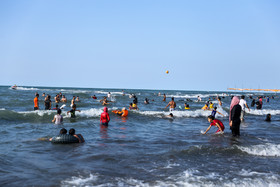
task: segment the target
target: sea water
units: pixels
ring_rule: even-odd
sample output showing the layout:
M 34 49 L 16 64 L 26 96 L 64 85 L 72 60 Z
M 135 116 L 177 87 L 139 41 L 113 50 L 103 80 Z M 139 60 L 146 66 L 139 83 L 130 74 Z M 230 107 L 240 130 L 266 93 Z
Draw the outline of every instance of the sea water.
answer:
M 280 116 L 279 95 L 271 93 L 265 95 L 274 96 L 269 103 L 264 102 L 262 111 L 251 108 L 250 112 L 246 110 L 245 121 L 241 125 L 241 135 L 238 139 L 232 137 L 228 123 L 228 115 L 231 95 L 245 95 L 248 105 L 252 101 L 248 97 L 253 93 L 235 93 L 195 91 L 137 90 L 124 89 L 125 95 L 123 97 L 121 89 L 104 89 L 23 87 L 13 90 L 8 87 L 0 87 L 0 125 L 1 141 L 0 162 L 0 186 L 280 186 L 280 180 Z M 51 94 L 52 107 L 55 107 L 54 98 L 60 91 L 69 100 L 62 112 L 65 122 L 61 125 L 54 125 L 51 121 L 56 113 L 55 110 L 44 110 L 44 98 L 41 93 Z M 61 128 L 75 128 L 76 132 L 84 135 L 85 143 L 79 144 L 53 144 L 47 141 L 37 140 L 41 138 L 49 138 L 58 134 Z M 209 125 L 207 117 L 212 111 L 204 111 L 200 109 L 210 97 L 223 115 L 217 114 L 217 118 L 225 124 L 225 133 L 220 135 L 214 134 L 217 129 L 213 127 L 206 135 L 202 135 Z M 101 128 L 99 120 L 103 107 L 99 101 L 106 95 L 111 92 L 113 102 L 108 105 L 111 120 L 107 129 Z M 129 98 L 129 94 L 135 94 L 138 99 L 139 111 L 129 111 L 128 118 L 122 118 L 110 111 L 129 106 L 133 99 Z M 79 96 L 81 101 L 76 103 L 77 107 L 76 118 L 72 120 L 67 113 L 70 109 L 70 102 L 73 96 Z M 164 108 L 173 96 L 177 105 L 177 110 L 173 112 L 174 119 L 165 118 L 170 112 Z M 37 91 L 39 95 L 39 111 L 33 111 L 33 100 Z M 219 95 L 222 99 L 223 104 L 221 108 L 215 99 Z M 272 122 L 263 121 L 269 112 L 272 116 Z M 187 98 L 191 109 L 183 110 Z M 167 94 L 167 101 L 163 102 L 162 93 Z M 144 104 L 144 98 L 150 99 L 150 104 Z M 197 96 L 202 97 L 202 102 L 197 102 Z M 91 95 L 96 95 L 98 100 L 91 99 Z M 254 93 L 258 95 L 263 95 L 263 93 Z M 157 96 L 159 91 L 162 96 Z

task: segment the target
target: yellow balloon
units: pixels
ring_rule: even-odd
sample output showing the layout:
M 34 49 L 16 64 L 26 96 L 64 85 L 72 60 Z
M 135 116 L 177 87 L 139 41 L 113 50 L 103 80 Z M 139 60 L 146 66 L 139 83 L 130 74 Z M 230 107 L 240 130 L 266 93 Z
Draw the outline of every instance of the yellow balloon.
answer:
M 167 74 L 170 72 L 167 70 L 166 73 Z

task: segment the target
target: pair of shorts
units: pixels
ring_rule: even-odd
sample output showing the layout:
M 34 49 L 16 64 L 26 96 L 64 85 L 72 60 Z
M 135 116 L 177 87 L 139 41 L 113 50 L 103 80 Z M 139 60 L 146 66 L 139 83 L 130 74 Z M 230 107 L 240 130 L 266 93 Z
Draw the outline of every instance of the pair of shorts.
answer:
M 169 111 L 170 112 L 174 111 L 175 109 L 174 108 L 170 108 Z
M 245 110 L 242 110 L 241 113 L 240 118 L 243 119 L 244 119 L 245 114 Z
M 38 107 L 34 107 L 34 111 L 36 110 L 40 110 L 39 109 Z
M 100 124 L 108 127 L 108 122 L 103 123 L 103 122 Z

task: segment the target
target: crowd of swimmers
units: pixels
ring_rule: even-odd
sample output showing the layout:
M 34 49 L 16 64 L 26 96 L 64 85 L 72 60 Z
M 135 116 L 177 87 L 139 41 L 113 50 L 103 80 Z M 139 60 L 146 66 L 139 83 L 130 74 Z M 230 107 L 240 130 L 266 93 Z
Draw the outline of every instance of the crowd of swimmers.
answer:
M 229 115 L 229 125 L 233 136 L 240 136 L 240 123 L 244 121 L 245 111 L 246 107 L 250 112 L 250 109 L 245 99 L 244 94 L 240 98 L 237 96 L 232 96 L 231 101 Z M 222 98 L 217 96 L 218 97 L 209 98 L 201 109 L 211 111 L 211 115 L 208 116 L 209 127 L 201 134 L 206 134 L 211 128 L 213 126 L 217 127 L 216 134 L 220 134 L 224 132 L 225 127 L 222 121 L 216 119 L 216 113 L 221 114 L 219 115 L 224 116 L 223 114 L 217 111 L 217 107 L 213 104 L 212 100 L 217 100 L 218 105 L 222 107 Z M 58 108 L 58 103 L 67 103 L 67 98 L 61 92 L 54 97 L 55 104 L 56 102 L 56 107 L 52 109 L 52 105 L 51 96 L 44 93 L 41 95 L 46 98 L 44 98 L 44 104 L 45 110 L 56 110 L 57 112 L 52 121 L 54 123 L 57 125 L 62 124 L 63 120 L 63 116 L 61 114 L 63 108 L 65 104 Z M 106 106 L 111 102 L 115 102 L 108 99 L 112 97 L 110 92 L 99 101 L 104 107 L 102 114 L 100 116 L 100 125 L 104 127 L 108 127 L 110 120 L 110 116 L 108 112 L 108 108 Z M 266 102 L 269 102 L 269 96 L 263 97 L 254 98 L 250 95 L 250 99 L 252 99 L 251 106 L 252 107 L 256 106 L 258 110 L 262 109 L 263 102 L 263 98 L 265 98 Z M 72 118 L 76 118 L 75 111 L 82 112 L 79 110 L 77 110 L 76 102 L 80 102 L 79 96 L 73 96 L 71 100 L 71 110 L 67 112 L 67 116 L 70 112 Z M 165 117 L 173 119 L 174 118 L 173 111 L 175 111 L 176 103 L 173 96 L 170 102 L 166 105 L 164 109 L 169 108 L 169 114 Z M 129 105 L 129 110 L 139 110 L 138 105 L 138 99 L 135 94 L 131 94 L 128 96 L 134 100 Z M 113 110 L 112 112 L 122 117 L 128 117 L 128 111 L 124 106 L 121 110 Z M 36 91 L 34 101 L 34 110 L 39 110 L 39 95 Z M 184 103 L 184 109 L 189 110 L 191 106 L 187 103 Z M 271 121 L 271 115 L 267 114 L 265 121 Z M 144 104 L 150 104 L 149 98 L 145 98 Z M 73 135 L 73 130 L 75 136 L 75 129 L 69 129 L 69 134 Z M 203 102 L 200 96 L 197 97 L 197 102 Z M 166 102 L 166 96 L 164 93 L 162 102 Z M 97 101 L 97 98 L 94 94 L 91 98 Z M 84 142 L 84 138 L 80 138 L 78 142 Z M 60 133 L 65 133 L 66 129 L 62 129 Z M 189 99 L 185 100 L 189 102 L 193 101 Z M 122 91 L 122 95 L 125 96 L 124 91 Z M 160 92 L 157 96 L 161 96 Z M 270 98 L 274 98 L 273 96 Z

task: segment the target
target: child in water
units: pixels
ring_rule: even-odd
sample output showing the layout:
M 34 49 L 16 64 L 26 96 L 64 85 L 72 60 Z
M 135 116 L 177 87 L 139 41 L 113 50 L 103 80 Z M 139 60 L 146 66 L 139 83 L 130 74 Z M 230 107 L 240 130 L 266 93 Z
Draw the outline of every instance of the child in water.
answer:
M 62 123 L 63 121 L 63 116 L 61 114 L 61 109 L 58 109 L 57 112 L 57 114 L 55 115 L 53 120 L 51 121 L 57 125 Z
M 215 118 L 216 113 L 221 114 L 219 115 L 225 116 L 223 114 L 217 111 L 217 107 L 213 107 L 215 108 L 212 110 L 211 116 L 213 116 Z
M 203 134 L 205 134 L 210 130 L 212 126 L 214 126 L 218 127 L 218 129 L 215 134 L 219 134 L 223 133 L 224 129 L 224 127 L 223 123 L 219 120 L 215 119 L 211 114 L 209 117 L 208 115 L 208 121 L 210 124 L 210 125 L 207 129 Z
M 189 110 L 190 109 L 189 104 L 185 103 L 184 106 L 185 106 L 185 110 Z
M 71 112 L 71 118 L 75 118 L 76 116 L 75 115 L 75 111 L 82 112 L 80 110 L 76 110 L 76 104 L 74 104 L 73 103 L 72 108 L 71 110 L 67 112 L 67 116 L 69 112 L 70 114 Z

